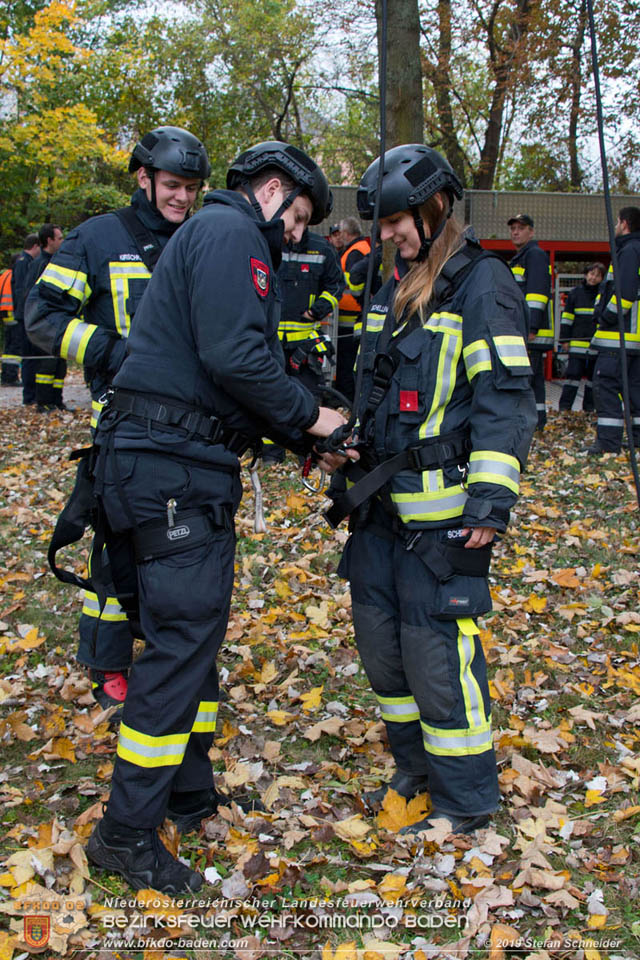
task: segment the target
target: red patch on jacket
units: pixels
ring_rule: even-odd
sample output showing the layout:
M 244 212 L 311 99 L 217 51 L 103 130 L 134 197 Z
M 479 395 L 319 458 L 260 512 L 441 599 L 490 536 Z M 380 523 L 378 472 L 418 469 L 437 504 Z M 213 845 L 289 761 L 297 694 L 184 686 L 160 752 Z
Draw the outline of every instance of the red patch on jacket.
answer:
M 418 412 L 418 391 L 400 391 L 400 411 L 405 411 Z
M 301 264 L 300 268 L 302 272 L 307 273 L 311 270 L 308 264 Z
M 251 257 L 250 262 L 252 278 L 257 293 L 262 297 L 266 297 L 269 291 L 270 281 L 270 274 L 269 267 L 261 261 Z

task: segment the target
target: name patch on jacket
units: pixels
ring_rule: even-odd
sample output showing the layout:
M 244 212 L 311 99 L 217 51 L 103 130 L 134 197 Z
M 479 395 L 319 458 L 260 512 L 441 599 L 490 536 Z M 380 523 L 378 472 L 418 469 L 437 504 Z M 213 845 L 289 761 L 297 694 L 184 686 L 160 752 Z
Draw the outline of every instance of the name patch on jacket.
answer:
M 250 262 L 252 277 L 255 288 L 258 294 L 262 297 L 266 297 L 269 291 L 270 279 L 269 267 L 261 261 L 251 257 Z

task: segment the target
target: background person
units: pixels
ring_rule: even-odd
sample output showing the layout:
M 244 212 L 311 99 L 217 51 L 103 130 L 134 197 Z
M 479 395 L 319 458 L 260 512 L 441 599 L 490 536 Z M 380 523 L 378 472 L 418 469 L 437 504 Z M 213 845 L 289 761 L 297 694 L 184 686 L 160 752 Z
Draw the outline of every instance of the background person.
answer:
M 428 147 L 408 143 L 385 153 L 380 210 L 380 236 L 396 244 L 396 270 L 373 299 L 360 348 L 377 361 L 366 369 L 358 405 L 360 462 L 344 471 L 353 484 L 327 513 L 334 522 L 349 512 L 351 536 L 346 545 L 339 572 L 350 581 L 357 646 L 386 725 L 390 748 L 397 768 L 390 783 L 364 797 L 373 808 L 381 805 L 390 786 L 408 800 L 428 788 L 433 805 L 431 817 L 447 817 L 454 831 L 469 832 L 487 823 L 499 800 L 486 668 L 476 618 L 492 608 L 487 580 L 492 540 L 506 529 L 536 421 L 525 340 L 527 324 L 524 301 L 504 261 L 483 252 L 475 238 L 451 216 L 454 198 L 463 196 L 461 183 L 445 159 Z M 357 195 L 360 216 L 371 220 L 375 206 L 379 159 L 366 170 Z M 402 832 L 416 832 L 431 826 L 428 818 Z M 359 478 L 368 497 L 359 503 Z M 378 491 L 371 495 L 376 468 Z
M 32 341 L 27 332 L 27 348 L 32 355 L 44 354 L 42 358 L 33 360 L 35 371 L 35 395 L 37 411 L 43 413 L 64 409 L 62 397 L 63 385 L 67 368 L 66 361 L 61 358 L 46 356 L 48 351 Z M 41 251 L 29 267 L 25 285 L 25 311 L 26 309 L 26 300 L 53 256 L 59 250 L 64 238 L 61 226 L 48 223 L 42 226 L 37 234 Z
M 594 314 L 595 303 L 599 287 L 606 273 L 606 267 L 600 261 L 585 266 L 583 283 L 569 291 L 562 314 L 560 334 L 560 342 L 568 345 L 569 357 L 559 404 L 560 411 L 571 411 L 581 379 L 586 377 L 582 408 L 586 413 L 594 410 L 592 382 L 596 353 L 591 347 L 591 341 L 596 329 Z
M 10 267 L 0 274 L 0 320 L 2 324 L 3 338 L 3 344 L 0 377 L 0 385 L 17 388 L 21 386 L 20 377 L 20 371 L 22 348 L 22 338 L 20 325 L 15 319 L 12 294 L 12 276 L 15 263 L 20 255 L 15 253 L 11 259 Z
M 532 382 L 538 415 L 538 429 L 543 430 L 546 423 L 546 395 L 544 369 L 544 358 L 547 351 L 554 349 L 553 311 L 550 298 L 551 286 L 551 269 L 548 255 L 539 246 L 534 237 L 534 221 L 528 214 L 518 214 L 508 220 L 512 242 L 517 252 L 509 264 L 523 294 L 529 311 L 528 351 L 532 372 Z
M 347 217 L 341 221 L 340 226 L 343 248 L 340 258 L 340 262 L 344 277 L 346 289 L 339 302 L 338 346 L 337 351 L 336 380 L 336 389 L 349 400 L 353 400 L 355 384 L 354 368 L 357 352 L 357 342 L 354 329 L 361 319 L 362 309 L 361 296 L 364 290 L 364 281 L 359 275 L 355 283 L 350 274 L 358 262 L 368 255 L 371 249 L 370 240 L 362 235 L 361 225 L 355 217 Z
M 26 284 L 29 271 L 31 265 L 40 252 L 37 233 L 30 233 L 25 238 L 22 251 L 13 267 L 12 274 L 12 296 L 14 317 L 18 326 L 21 345 L 20 353 L 22 357 L 28 357 L 26 334 L 24 330 L 24 306 L 26 295 Z M 27 406 L 35 404 L 36 400 L 35 383 L 37 360 L 23 359 L 21 366 L 23 390 L 22 404 Z
M 206 150 L 197 137 L 182 128 L 164 126 L 147 133 L 133 150 L 128 167 L 138 185 L 127 209 L 91 218 L 73 230 L 52 259 L 28 302 L 28 324 L 31 335 L 46 351 L 82 364 L 92 397 L 92 430 L 96 427 L 105 392 L 124 359 L 127 341 L 139 305 L 161 251 L 190 212 L 210 169 Z M 106 601 L 101 611 L 97 593 L 86 590 L 79 626 L 78 660 L 88 668 L 94 696 L 102 707 L 121 706 L 126 696 L 133 641 L 131 627 L 108 576 L 108 557 L 102 559 L 107 586 Z
M 597 328 L 592 342 L 597 352 L 593 383 L 597 417 L 597 440 L 587 449 L 590 456 L 609 452 L 620 453 L 624 427 L 622 400 L 622 370 L 620 352 L 620 339 L 613 270 L 610 264 L 606 280 L 599 293 L 596 305 Z M 638 323 L 639 280 L 640 270 L 640 207 L 630 206 L 620 209 L 615 227 L 622 311 L 624 320 L 626 356 L 634 446 L 640 446 L 640 331 Z

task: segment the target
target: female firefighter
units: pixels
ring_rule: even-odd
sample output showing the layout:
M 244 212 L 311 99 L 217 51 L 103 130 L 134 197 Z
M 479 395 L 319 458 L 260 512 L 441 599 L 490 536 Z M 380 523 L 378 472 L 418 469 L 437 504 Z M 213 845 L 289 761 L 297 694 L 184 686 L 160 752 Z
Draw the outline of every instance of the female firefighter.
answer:
M 345 468 L 350 484 L 327 514 L 334 524 L 349 513 L 351 533 L 339 571 L 350 581 L 357 646 L 385 722 L 396 769 L 390 783 L 364 796 L 371 809 L 381 806 L 389 786 L 408 799 L 428 789 L 433 806 L 430 816 L 404 831 L 417 832 L 431 827 L 430 819 L 446 816 L 455 832 L 470 832 L 487 823 L 499 800 L 485 662 L 476 618 L 492 608 L 487 578 L 494 537 L 506 529 L 537 418 L 526 348 L 527 310 L 506 263 L 482 251 L 470 229 L 465 230 L 452 215 L 454 198 L 462 198 L 461 183 L 445 159 L 428 147 L 411 143 L 386 151 L 379 209 L 381 239 L 393 241 L 397 248 L 394 274 L 373 298 L 362 339 L 363 386 L 357 403 L 360 461 Z M 373 218 L 380 159 L 365 172 L 358 191 L 358 210 L 363 219 Z

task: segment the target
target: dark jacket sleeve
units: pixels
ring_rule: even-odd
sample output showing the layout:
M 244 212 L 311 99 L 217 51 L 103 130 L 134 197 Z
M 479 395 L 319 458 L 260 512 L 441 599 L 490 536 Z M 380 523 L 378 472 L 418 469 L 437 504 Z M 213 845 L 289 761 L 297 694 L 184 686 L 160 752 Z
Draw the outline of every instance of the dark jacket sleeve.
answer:
M 115 373 L 124 355 L 125 343 L 115 332 L 84 321 L 81 316 L 90 302 L 97 280 L 90 269 L 82 227 L 78 228 L 69 235 L 47 265 L 38 282 L 29 294 L 25 307 L 25 324 L 29 337 L 39 346 L 49 352 L 67 359 L 73 359 L 106 375 Z
M 575 319 L 575 303 L 577 292 L 580 288 L 574 286 L 567 295 L 561 319 L 561 326 L 559 339 L 564 342 L 568 341 L 571 337 L 573 326 Z
M 547 315 L 550 292 L 550 284 L 549 261 L 545 252 L 535 244 L 527 253 L 526 266 L 525 300 L 529 309 L 530 325 L 530 332 L 534 333 L 547 326 Z
M 18 259 L 15 264 L 12 273 L 12 296 L 14 311 L 14 319 L 19 320 L 24 320 L 24 303 L 26 292 L 26 281 L 29 265 L 33 262 L 27 254 L 23 253 Z
M 321 290 L 309 311 L 315 320 L 323 320 L 336 306 L 346 286 L 340 266 L 333 247 L 327 243 L 322 245 L 325 256 L 324 267 L 321 282 Z
M 468 496 L 463 515 L 463 522 L 471 526 L 492 526 L 502 531 L 507 527 L 510 509 L 517 499 L 521 471 L 525 464 L 537 420 L 535 401 L 529 381 L 530 369 L 525 338 L 527 326 L 523 297 L 505 267 L 493 260 L 479 264 L 465 283 L 466 294 L 462 308 L 463 320 L 463 359 L 467 377 L 473 393 L 470 420 L 471 447 L 468 481 Z
M 246 410 L 281 433 L 304 431 L 316 421 L 318 409 L 312 394 L 295 379 L 286 375 L 277 334 L 277 318 L 271 315 L 273 272 L 267 248 L 255 229 L 241 222 L 232 226 L 222 237 L 206 228 L 192 231 L 184 253 L 191 305 L 191 325 L 200 362 L 214 383 Z M 255 261 L 269 269 L 269 291 L 262 293 L 255 275 Z
M 638 299 L 638 288 L 640 265 L 640 242 L 634 242 L 623 245 L 618 254 L 618 269 L 620 280 L 621 305 L 625 321 L 627 320 L 634 301 Z M 617 303 L 614 282 L 610 279 L 605 288 L 605 302 L 600 306 L 599 326 L 607 330 L 612 330 L 618 327 Z

